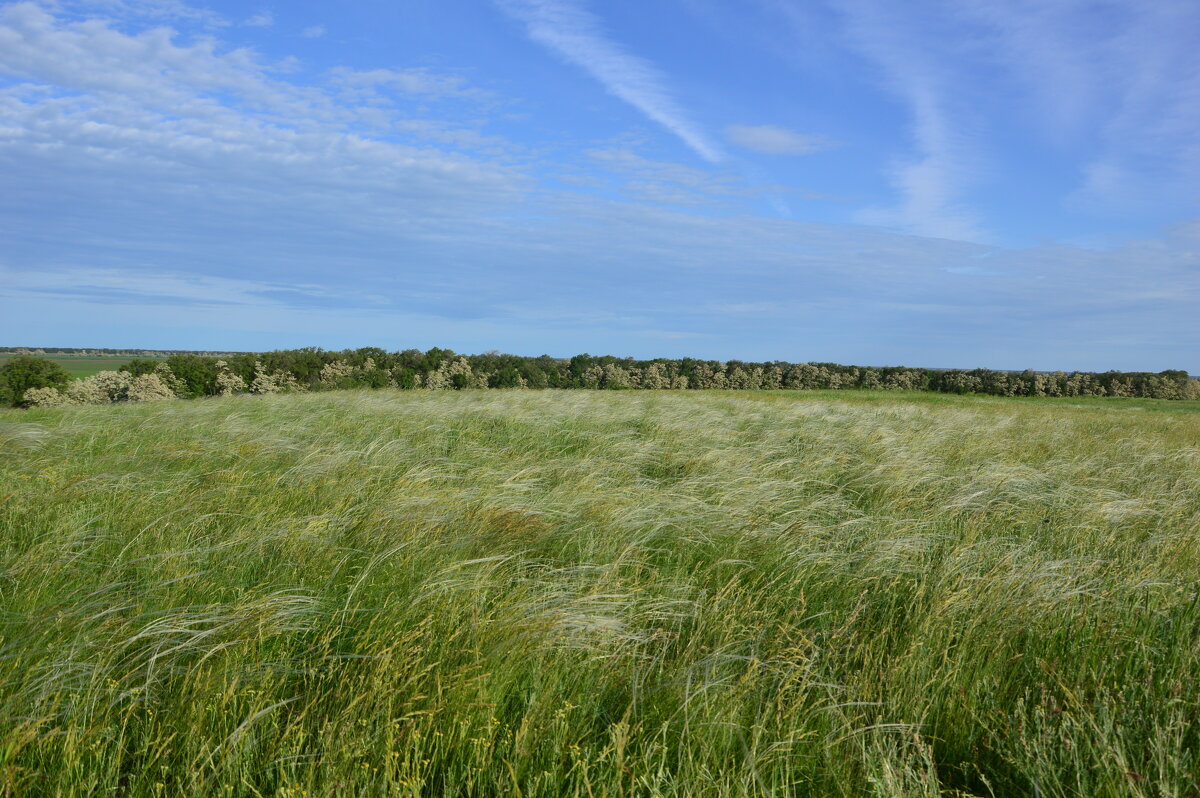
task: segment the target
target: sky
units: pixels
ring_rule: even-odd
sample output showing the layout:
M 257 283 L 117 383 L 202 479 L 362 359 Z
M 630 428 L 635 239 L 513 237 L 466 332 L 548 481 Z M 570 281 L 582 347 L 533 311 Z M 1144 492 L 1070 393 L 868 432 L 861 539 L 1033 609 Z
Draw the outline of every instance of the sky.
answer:
M 576 353 L 998 369 L 1200 371 L 1200 5 L 1193 0 L 736 0 L 365 0 L 271 3 L 164 0 L 0 1 L 0 345 L 227 350 L 370 346 L 566 356 Z

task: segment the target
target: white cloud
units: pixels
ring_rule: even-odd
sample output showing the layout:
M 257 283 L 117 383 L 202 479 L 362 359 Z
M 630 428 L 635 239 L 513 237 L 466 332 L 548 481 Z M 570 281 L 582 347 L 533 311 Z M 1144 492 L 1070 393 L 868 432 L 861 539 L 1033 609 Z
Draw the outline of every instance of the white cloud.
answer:
M 372 90 L 378 87 L 386 87 L 408 94 L 421 94 L 443 96 L 467 96 L 482 97 L 484 93 L 476 89 L 469 88 L 463 78 L 453 75 L 439 74 L 423 68 L 356 70 L 344 67 L 337 67 L 330 72 L 335 84 L 348 89 Z
M 111 136 L 114 129 L 134 138 L 162 133 L 178 146 L 195 146 L 206 140 L 228 147 L 233 145 L 233 129 L 243 129 L 247 147 L 274 141 L 307 141 L 322 135 L 346 136 L 379 133 L 358 147 L 361 152 L 374 147 L 404 149 L 381 135 L 407 120 L 396 107 L 383 108 L 346 93 L 347 88 L 386 84 L 402 92 L 478 97 L 484 94 L 467 86 L 460 77 L 438 75 L 424 69 L 363 71 L 335 70 L 331 77 L 334 90 L 286 81 L 279 66 L 262 61 L 252 50 L 222 50 L 215 40 L 203 37 L 189 44 L 178 43 L 176 32 L 163 26 L 128 34 L 98 20 L 63 22 L 31 3 L 0 7 L 0 72 L 27 82 L 7 92 L 10 113 L 29 113 L 33 127 L 72 120 L 79 130 Z M 54 99 L 25 97 L 39 86 L 45 95 L 64 94 Z M 432 164 L 438 161 L 425 151 L 420 157 Z M 428 128 L 435 120 L 421 120 Z M 439 137 L 448 132 L 439 126 Z
M 822 137 L 802 134 L 786 128 L 772 125 L 731 125 L 726 130 L 726 136 L 734 144 L 756 152 L 777 155 L 807 155 L 834 145 Z
M 114 298 L 136 301 L 168 300 L 172 302 L 199 306 L 280 304 L 277 294 L 284 293 L 296 297 L 317 297 L 329 295 L 329 286 L 271 282 L 161 271 L 136 271 L 127 269 L 76 267 L 38 271 L 7 270 L 0 266 L 8 293 L 20 296 L 67 296 L 79 299 Z
M 1197 368 L 1197 225 L 1109 252 L 1057 246 L 1015 251 L 866 229 L 756 218 L 749 214 L 687 213 L 641 202 L 613 202 L 605 192 L 566 192 L 533 181 L 511 156 L 483 154 L 484 141 L 460 140 L 474 155 L 455 155 L 428 142 L 454 133 L 398 113 L 405 96 L 470 89 L 421 69 L 344 72 L 332 85 L 304 85 L 248 50 L 226 50 L 215 40 L 51 16 L 39 5 L 0 6 L 0 99 L 0 221 L 7 232 L 0 265 L 0 340 L 69 345 L 165 345 L 221 339 L 214 347 L 237 349 L 283 345 L 439 345 L 567 354 L 606 346 L 619 353 L 905 362 L 944 365 L 1052 368 Z M 654 161 L 617 146 L 591 151 L 582 173 L 595 176 L 595 163 L 630 182 L 629 193 L 679 206 L 694 198 L 739 196 L 743 188 L 717 171 Z M 347 91 L 392 88 L 396 106 L 363 108 Z M 674 345 L 645 331 L 701 336 Z M 939 214 L 956 199 L 952 192 L 929 200 Z M 921 182 L 937 186 L 938 174 L 911 176 L 914 198 Z M 988 253 L 986 274 L 969 266 Z M 920 134 L 937 146 L 936 126 Z M 397 130 L 423 134 L 422 145 Z
M 301 218 L 308 224 L 330 223 L 342 229 L 391 230 L 415 237 L 440 235 L 446 219 L 479 214 L 487 207 L 499 207 L 526 188 L 526 179 L 520 171 L 497 162 L 395 140 L 396 113 L 376 108 L 362 109 L 319 87 L 292 85 L 244 50 L 222 52 L 211 39 L 181 46 L 166 27 L 128 34 L 96 21 L 62 23 L 30 3 L 0 8 L 0 72 L 19 79 L 17 84 L 0 90 L 0 166 L 9 196 L 21 196 L 20 227 L 54 241 L 64 224 L 94 244 L 159 237 L 147 223 L 177 230 L 206 229 L 219 238 L 222 223 L 247 233 L 255 224 L 268 237 Z M 462 137 L 455 143 L 464 150 L 473 143 Z
M 586 154 L 592 162 L 604 168 L 610 176 L 615 177 L 620 188 L 626 196 L 637 200 L 658 204 L 726 211 L 739 210 L 746 212 L 750 206 L 743 200 L 776 199 L 788 190 L 775 185 L 753 186 L 734 174 L 645 158 L 629 146 L 615 145 L 588 150 Z
M 922 234 L 987 239 L 969 197 L 1000 172 L 997 162 L 1013 157 L 1043 157 L 1076 169 L 1078 185 L 1057 197 L 1069 211 L 1124 219 L 1168 205 L 1195 208 L 1196 185 L 1200 183 L 1200 152 L 1195 131 L 1200 128 L 1200 58 L 1196 58 L 1195 31 L 1200 28 L 1200 6 L 1188 0 L 1164 0 L 1154 3 L 1119 0 L 1102 9 L 1085 4 L 1037 0 L 941 2 L 903 6 L 881 0 L 829 0 L 842 15 L 849 45 L 877 66 L 881 83 L 908 107 L 914 154 L 895 163 L 889 173 L 901 199 L 895 207 L 869 208 L 859 217 L 866 223 L 888 225 Z
M 315 25 L 304 28 L 301 32 L 301 37 L 312 39 L 319 38 L 325 35 L 327 31 L 324 25 Z
M 274 23 L 274 17 L 272 12 L 268 10 L 258 13 L 246 19 L 242 24 L 251 27 L 271 27 Z
M 688 116 L 671 95 L 664 75 L 648 61 L 628 53 L 618 44 L 606 38 L 597 18 L 573 0 L 496 0 L 500 7 L 525 24 L 530 38 L 551 50 L 564 60 L 582 68 L 603 85 L 608 92 L 636 108 L 649 118 L 674 134 L 696 153 L 709 162 L 721 161 L 722 153 Z
M 176 44 L 174 30 L 161 26 L 127 35 L 102 21 L 62 22 L 31 2 L 0 7 L 0 73 L 76 93 L 79 101 L 90 97 L 107 107 L 132 106 L 154 109 L 183 119 L 221 114 L 221 106 L 209 98 L 215 94 L 232 94 L 255 108 L 285 115 L 310 114 L 326 117 L 333 109 L 320 92 L 277 80 L 270 65 L 261 63 L 253 52 L 244 49 L 220 52 L 214 39 L 202 38 L 189 45 Z
M 210 28 L 220 28 L 229 24 L 225 18 L 209 9 L 190 6 L 183 0 L 48 0 L 44 5 L 58 13 L 70 13 L 90 17 L 101 15 L 107 19 L 126 19 L 139 21 L 152 20 L 174 20 L 200 24 Z
M 1138 210 L 1167 201 L 1184 202 L 1195 198 L 1195 185 L 1200 182 L 1200 152 L 1195 133 L 1200 127 L 1200 60 L 1196 56 L 1195 31 L 1200 30 L 1200 6 L 1188 0 L 1163 0 L 1151 4 L 1122 0 L 1101 13 L 1073 3 L 1049 3 L 1027 0 L 1004 3 L 974 1 L 955 5 L 954 17 L 974 27 L 973 38 L 984 43 L 994 65 L 1012 77 L 1024 91 L 1019 122 L 1035 133 L 1041 133 L 1065 157 L 1081 158 L 1078 189 L 1067 199 L 1074 208 L 1109 215 Z
M 965 192 L 977 180 L 984 159 L 965 130 L 956 125 L 955 67 L 945 53 L 939 53 L 927 38 L 952 37 L 950 33 L 931 24 L 928 16 L 913 14 L 898 6 L 878 0 L 833 0 L 844 16 L 850 43 L 879 68 L 884 84 L 907 105 L 912 119 L 912 137 L 917 151 L 915 160 L 898 161 L 889 172 L 902 198 L 895 208 L 869 208 L 860 213 L 860 222 L 910 231 L 920 235 L 966 240 L 982 240 L 990 237 L 981 230 L 978 215 L 966 207 Z

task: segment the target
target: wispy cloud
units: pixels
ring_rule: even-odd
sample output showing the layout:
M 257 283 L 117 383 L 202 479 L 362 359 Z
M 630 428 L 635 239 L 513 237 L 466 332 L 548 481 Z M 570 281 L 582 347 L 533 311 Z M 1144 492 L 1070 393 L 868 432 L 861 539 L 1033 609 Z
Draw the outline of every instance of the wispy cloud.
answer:
M 412 242 L 441 238 L 472 207 L 477 216 L 510 202 L 527 187 L 522 171 L 492 157 L 461 155 L 473 142 L 460 140 L 454 153 L 430 145 L 425 128 L 412 127 L 397 135 L 404 108 L 362 108 L 337 89 L 293 84 L 245 49 L 224 51 L 212 39 L 180 44 L 168 27 L 127 33 L 96 20 L 68 23 L 31 4 L 0 7 L 0 74 L 20 79 L 0 91 L 0 173 L 4 173 L 7 200 L 0 198 L 0 219 L 22 232 L 6 241 L 9 256 L 33 265 L 46 243 L 74 237 L 83 263 L 122 262 L 122 252 L 139 263 L 170 259 L 198 269 L 235 270 L 239 235 L 262 241 L 263 268 L 292 248 L 288 228 L 326 225 L 333 239 L 352 229 L 367 237 L 385 229 Z M 209 266 L 185 253 L 202 240 Z M 326 241 L 326 257 L 338 250 Z
M 151 20 L 175 20 L 196 23 L 208 28 L 220 28 L 229 25 L 229 21 L 210 9 L 191 6 L 184 0 L 52 0 L 43 4 L 59 13 L 76 14 L 86 17 L 101 15 L 106 19 Z
M 877 67 L 880 81 L 908 109 L 914 154 L 894 164 L 890 176 L 901 197 L 897 206 L 869 208 L 860 217 L 863 222 L 894 226 L 922 234 L 987 239 L 975 205 L 981 204 L 977 189 L 997 177 L 1003 160 L 1031 156 L 1053 159 L 1056 169 L 1075 169 L 1074 187 L 1064 186 L 1056 201 L 1071 212 L 1119 218 L 1150 212 L 1166 203 L 1195 209 L 1200 178 L 1200 58 L 1196 57 L 1195 32 L 1200 29 L 1200 6 L 1188 0 L 1086 4 L 1035 0 L 946 2 L 900 6 L 880 0 L 828 0 L 842 15 L 848 44 Z
M 1169 203 L 1195 205 L 1200 177 L 1200 150 L 1195 132 L 1200 128 L 1200 59 L 1196 55 L 1196 32 L 1200 30 L 1200 6 L 1189 0 L 1087 4 L 1026 0 L 998 3 L 973 0 L 948 7 L 945 19 L 960 32 L 941 38 L 974 42 L 975 65 L 1004 80 L 988 84 L 1006 86 L 1013 97 L 995 96 L 976 107 L 993 109 L 1003 102 L 1004 125 L 1050 151 L 1062 166 L 1074 169 L 1074 187 L 1061 200 L 1073 212 L 1127 219 Z M 960 61 L 946 66 L 946 74 L 977 74 Z M 926 37 L 922 48 L 933 51 L 945 48 Z M 973 87 L 960 80 L 954 91 L 969 94 Z
M 301 36 L 305 38 L 314 39 L 319 38 L 325 35 L 327 31 L 324 25 L 315 25 L 304 28 L 301 32 Z
M 221 305 L 260 306 L 266 304 L 291 304 L 300 306 L 328 296 L 330 286 L 261 281 L 160 271 L 71 267 L 60 270 L 30 271 L 7 270 L 0 264 L 0 275 L 4 275 L 5 291 L 12 296 L 35 296 L 68 297 L 85 300 L 121 300 L 159 302 L 203 307 Z
M 726 136 L 734 144 L 756 152 L 775 155 L 807 155 L 835 145 L 823 137 L 807 135 L 785 128 L 773 125 L 731 125 L 726 130 Z
M 925 27 L 934 27 L 927 14 L 919 19 L 900 7 L 880 0 L 833 0 L 845 18 L 849 42 L 879 68 L 883 83 L 907 105 L 912 119 L 911 132 L 918 159 L 896 163 L 891 170 L 892 181 L 901 194 L 901 204 L 892 208 L 870 208 L 859 215 L 862 222 L 902 229 L 922 235 L 968 240 L 986 239 L 976 214 L 967 208 L 963 196 L 979 170 L 980 155 L 971 145 L 968 136 L 956 126 L 950 108 L 954 95 L 951 84 L 954 68 L 930 52 L 928 45 L 914 28 L 929 34 Z
M 248 349 L 291 345 L 486 348 L 567 355 L 599 348 L 621 354 L 807 359 L 1024 368 L 1197 368 L 1200 229 L 1195 223 L 1146 241 L 1103 250 L 1056 245 L 1007 251 L 974 243 L 756 216 L 745 186 L 724 170 L 650 160 L 628 144 L 582 145 L 556 164 L 535 141 L 482 140 L 492 115 L 459 98 L 473 87 L 449 74 L 419 69 L 287 72 L 257 52 L 222 42 L 203 19 L 177 33 L 156 19 L 109 21 L 26 3 L 0 5 L 0 228 L 0 340 L 43 344 Z M 893 90 L 914 115 L 913 141 L 927 147 L 913 157 L 947 157 L 915 182 L 904 210 L 917 216 L 918 183 L 945 182 L 920 222 L 932 226 L 964 196 L 973 145 L 947 69 L 925 73 L 917 62 Z M 552 177 L 572 169 L 601 183 L 572 192 Z M 458 124 L 424 119 L 427 106 L 446 107 Z
M 732 211 L 751 212 L 754 204 L 763 199 L 774 201 L 784 194 L 797 192 L 772 184 L 754 185 L 727 171 L 695 167 L 645 158 L 628 144 L 619 142 L 609 146 L 591 149 L 586 152 L 590 161 L 605 171 L 593 177 L 599 181 L 600 175 L 611 176 L 624 195 L 640 201 L 662 205 L 728 212 Z
M 271 27 L 274 23 L 274 17 L 272 12 L 268 11 L 262 11 L 246 19 L 243 24 L 250 27 Z
M 626 52 L 620 45 L 607 38 L 597 17 L 583 8 L 577 0 L 495 0 L 502 9 L 525 24 L 530 38 L 551 50 L 562 59 L 583 69 L 603 85 L 608 92 L 633 106 L 649 118 L 673 133 L 702 158 L 710 162 L 722 160 L 722 152 L 689 117 L 672 96 L 663 73 L 646 60 Z
M 372 90 L 377 87 L 386 87 L 407 94 L 446 96 L 482 96 L 484 92 L 467 87 L 465 80 L 459 76 L 436 73 L 424 68 L 357 70 L 339 66 L 331 71 L 333 82 L 339 87 L 352 90 Z

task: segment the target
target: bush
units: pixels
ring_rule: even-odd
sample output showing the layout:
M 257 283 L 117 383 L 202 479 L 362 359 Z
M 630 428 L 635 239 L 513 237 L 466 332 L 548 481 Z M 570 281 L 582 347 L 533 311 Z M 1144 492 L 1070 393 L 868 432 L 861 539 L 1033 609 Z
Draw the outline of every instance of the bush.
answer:
M 89 384 L 88 403 L 112 403 L 124 400 L 133 379 L 128 372 L 112 371 L 102 371 L 82 381 Z
M 27 389 L 24 395 L 24 403 L 31 407 L 62 407 L 72 404 L 71 400 L 55 387 L 41 387 Z
M 244 392 L 248 389 L 245 380 L 230 369 L 225 361 L 217 361 L 215 365 L 218 370 L 216 381 L 219 395 L 224 396 L 230 396 Z
M 173 400 L 176 396 L 169 386 L 155 373 L 147 373 L 134 378 L 130 383 L 126 391 L 126 400 L 133 402 L 143 402 Z
M 29 389 L 50 388 L 59 388 L 67 384 L 71 377 L 59 364 L 45 358 L 33 356 L 17 356 L 0 368 L 0 399 L 14 407 L 26 406 L 25 394 Z

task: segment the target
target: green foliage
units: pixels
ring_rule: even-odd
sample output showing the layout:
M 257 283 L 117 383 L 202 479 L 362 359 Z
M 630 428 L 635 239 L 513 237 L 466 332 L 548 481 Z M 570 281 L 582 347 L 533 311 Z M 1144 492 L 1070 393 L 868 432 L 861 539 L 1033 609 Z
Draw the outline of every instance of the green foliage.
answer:
M 218 358 L 193 355 L 174 355 L 166 360 L 168 368 L 182 383 L 185 395 L 192 398 L 217 394 Z
M 884 392 L 421 391 L 333 392 L 0 413 L 0 572 L 5 574 L 0 694 L 7 730 L 0 751 L 0 794 L 165 796 L 506 795 L 543 796 L 1195 796 L 1200 757 L 1200 663 L 1195 654 L 1200 563 L 1200 413 L 1194 403 L 1054 402 Z
M 778 389 L 928 391 L 960 395 L 985 394 L 998 396 L 1059 397 L 1103 396 L 1133 398 L 1200 399 L 1200 382 L 1177 369 L 1155 373 L 1011 372 L 988 370 L 936 370 L 901 367 L 859 367 L 828 363 L 707 361 L 690 358 L 642 360 L 583 354 L 564 360 L 545 355 L 534 358 L 493 352 L 463 357 L 447 349 L 388 351 L 375 347 L 335 352 L 314 348 L 228 355 L 223 357 L 176 353 L 166 361 L 169 370 L 184 386 L 178 393 L 188 398 L 234 392 L 230 385 L 286 385 L 289 391 L 364 388 L 436 389 L 519 388 L 544 389 L 721 389 L 767 391 Z M 135 377 L 156 372 L 158 361 L 137 358 L 120 368 Z M 226 362 L 223 381 L 218 385 L 218 362 Z
M 156 369 L 161 361 L 149 359 L 134 359 L 118 367 L 120 371 L 126 372 L 135 377 L 154 373 Z
M 290 373 L 300 385 L 307 388 L 314 386 L 319 381 L 321 372 L 324 366 L 336 359 L 337 355 L 315 348 L 306 348 L 295 350 L 279 350 L 262 354 L 258 357 L 268 371 Z
M 492 379 L 489 380 L 489 387 L 498 388 L 515 388 L 521 386 L 521 373 L 514 365 L 507 364 L 500 367 Z
M 18 356 L 8 360 L 0 369 L 0 401 L 14 407 L 24 406 L 24 395 L 27 390 L 35 388 L 62 388 L 71 377 L 59 364 L 42 357 L 32 356 Z
M 397 368 L 393 373 L 395 382 L 398 388 L 403 389 L 412 389 L 418 386 L 417 380 L 418 374 L 414 369 L 408 368 Z

